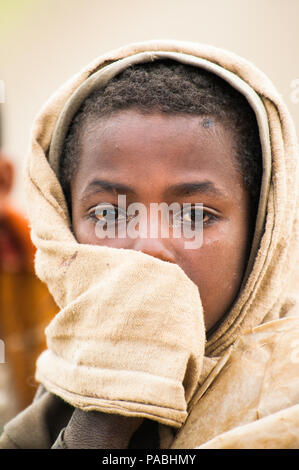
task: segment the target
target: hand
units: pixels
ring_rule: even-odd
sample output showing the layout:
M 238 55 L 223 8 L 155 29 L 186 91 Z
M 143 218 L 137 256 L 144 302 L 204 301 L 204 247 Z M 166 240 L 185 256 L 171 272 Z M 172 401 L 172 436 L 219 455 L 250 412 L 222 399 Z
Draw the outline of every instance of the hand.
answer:
M 72 449 L 124 449 L 128 447 L 131 437 L 141 424 L 144 418 L 128 417 L 115 414 L 108 414 L 95 411 L 84 411 L 76 408 L 64 432 L 64 441 L 67 448 Z

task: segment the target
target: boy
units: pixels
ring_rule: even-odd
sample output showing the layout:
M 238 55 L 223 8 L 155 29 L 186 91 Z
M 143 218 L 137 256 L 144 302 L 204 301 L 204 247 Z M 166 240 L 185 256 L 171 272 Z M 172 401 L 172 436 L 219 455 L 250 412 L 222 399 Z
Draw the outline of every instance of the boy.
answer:
M 30 408 L 6 426 L 1 447 L 103 448 L 208 447 L 299 447 L 295 431 L 298 427 L 297 346 L 299 327 L 295 301 L 287 296 L 287 278 L 281 279 L 294 265 L 297 245 L 296 204 L 287 190 L 296 188 L 296 139 L 287 112 L 266 78 L 246 62 L 226 52 L 205 46 L 163 41 L 128 46 L 97 61 L 58 95 L 37 120 L 28 170 L 28 193 L 34 240 L 39 250 L 36 263 L 38 275 L 47 283 L 62 311 L 47 328 L 48 350 L 37 360 L 37 378 L 44 386 Z M 147 218 L 152 225 L 151 210 L 153 203 L 175 203 L 187 208 L 173 213 L 169 224 L 171 228 L 188 225 L 196 229 L 197 213 L 201 221 L 202 245 L 195 249 L 186 249 L 184 236 L 152 237 L 148 229 L 139 236 L 129 230 L 128 204 L 140 204 L 147 209 L 139 220 L 141 226 Z M 34 420 L 37 437 L 23 436 Z M 119 206 L 119 195 L 125 196 L 125 206 Z M 103 227 L 107 230 L 105 238 L 98 235 Z M 280 110 L 280 123 L 273 102 Z M 154 221 L 161 228 L 165 221 Z M 287 421 L 289 430 L 281 429 Z M 49 172 L 49 163 L 56 174 Z

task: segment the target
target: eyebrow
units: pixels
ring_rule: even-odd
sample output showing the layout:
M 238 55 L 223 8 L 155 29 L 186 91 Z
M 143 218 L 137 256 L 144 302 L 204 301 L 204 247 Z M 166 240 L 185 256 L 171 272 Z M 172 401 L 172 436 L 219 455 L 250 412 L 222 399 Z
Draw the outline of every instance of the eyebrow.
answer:
M 129 194 L 136 195 L 134 189 L 127 185 L 110 181 L 104 180 L 96 179 L 91 181 L 83 191 L 80 199 L 83 200 L 92 194 L 102 192 L 107 192 L 119 194 Z
M 208 194 L 212 196 L 220 197 L 224 197 L 225 193 L 218 188 L 212 181 L 206 180 L 204 181 L 197 181 L 182 183 L 176 185 L 172 185 L 167 188 L 166 193 L 171 195 L 180 196 L 191 195 L 199 192 L 202 193 Z
M 218 197 L 224 197 L 225 193 L 220 190 L 212 181 L 206 180 L 204 181 L 196 181 L 176 184 L 168 186 L 165 192 L 165 196 L 179 196 L 192 195 L 196 193 L 203 193 Z M 109 192 L 115 194 L 130 194 L 136 197 L 136 191 L 132 187 L 125 184 L 104 180 L 96 179 L 91 181 L 83 192 L 80 199 L 83 200 L 92 194 L 102 192 Z

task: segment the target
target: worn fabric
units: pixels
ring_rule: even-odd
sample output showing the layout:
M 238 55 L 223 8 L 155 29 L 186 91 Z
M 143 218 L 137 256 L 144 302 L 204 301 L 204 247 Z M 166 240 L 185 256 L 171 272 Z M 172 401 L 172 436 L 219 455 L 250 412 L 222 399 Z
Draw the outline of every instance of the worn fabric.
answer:
M 299 448 L 299 417 L 298 413 L 299 395 L 299 323 L 297 318 L 288 317 L 264 323 L 241 336 L 218 363 L 218 367 L 199 388 L 190 407 L 188 417 L 183 428 L 172 443 L 172 448 L 268 448 Z
M 166 448 L 243 448 L 247 446 L 255 448 L 299 448 L 298 417 L 298 343 L 299 323 L 296 293 L 290 291 L 298 256 L 298 147 L 293 123 L 282 99 L 267 77 L 249 62 L 227 51 L 205 45 L 173 41 L 150 41 L 124 47 L 97 59 L 58 91 L 43 108 L 33 127 L 32 147 L 27 166 L 27 188 L 34 243 L 37 247 L 36 269 L 40 278 L 46 282 L 61 310 L 47 329 L 48 349 L 37 361 L 37 377 L 49 391 L 55 393 L 73 406 L 123 414 L 148 417 L 157 421 L 160 427 L 160 446 Z M 56 175 L 60 149 L 69 123 L 80 102 L 92 89 L 128 65 L 140 61 L 158 60 L 167 57 L 213 71 L 245 95 L 257 116 L 263 153 L 263 178 L 255 234 L 248 266 L 239 295 L 227 316 L 204 341 L 201 303 L 195 287 L 177 267 L 140 253 L 110 248 L 78 245 L 72 236 L 66 203 Z M 152 311 L 158 324 L 165 321 L 169 331 L 156 330 L 159 340 L 146 360 L 140 351 L 154 335 L 143 330 Z M 139 388 L 139 373 L 148 377 L 145 389 Z M 113 340 L 115 355 L 106 363 L 105 349 L 112 351 Z M 122 370 L 123 363 L 132 383 L 121 372 L 115 377 L 113 372 Z M 110 285 L 105 294 L 96 287 Z M 104 354 L 104 363 L 97 358 L 97 351 Z M 139 287 L 137 293 L 130 288 L 135 282 Z M 121 290 L 124 281 L 130 295 Z M 128 305 L 133 306 L 133 315 L 128 315 Z M 84 334 L 81 342 L 78 333 L 81 327 Z M 6 436 L 11 432 L 12 426 L 7 425 Z M 107 374 L 105 378 L 101 372 L 103 365 Z M 123 312 L 127 321 L 121 325 Z M 86 277 L 92 283 L 88 290 Z M 136 343 L 135 328 L 140 341 Z M 105 339 L 100 345 L 95 339 Z M 95 377 L 100 379 L 96 388 Z M 91 364 L 96 366 L 91 374 Z M 204 359 L 202 348 L 205 342 Z
M 44 388 L 40 387 L 37 392 L 36 396 L 31 404 L 10 421 L 5 427 L 5 432 L 1 435 L 0 442 L 0 449 L 44 449 L 51 448 L 57 439 L 61 431 L 67 424 L 74 409 L 58 397 L 46 391 Z
M 97 250 L 84 245 L 84 250 L 78 249 L 73 262 L 65 274 L 65 265 L 60 266 L 60 282 L 69 285 L 68 294 L 69 301 L 46 329 L 48 349 L 38 358 L 36 378 L 49 390 L 55 393 L 74 406 L 87 410 L 118 412 L 125 415 L 149 417 L 173 426 L 180 426 L 186 419 L 186 403 L 190 401 L 196 387 L 202 367 L 205 342 L 202 309 L 197 288 L 175 264 L 171 266 L 140 253 L 122 250 L 118 253 L 105 248 Z M 59 263 L 55 269 L 58 278 Z M 47 264 L 47 270 L 54 265 Z

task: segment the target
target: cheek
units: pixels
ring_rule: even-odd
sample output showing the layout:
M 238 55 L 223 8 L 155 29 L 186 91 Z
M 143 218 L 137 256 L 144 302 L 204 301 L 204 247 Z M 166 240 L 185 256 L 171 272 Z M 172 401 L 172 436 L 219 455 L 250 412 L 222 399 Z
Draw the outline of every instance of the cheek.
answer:
M 79 243 L 86 244 L 102 246 L 106 246 L 116 248 L 130 248 L 130 242 L 128 239 L 124 238 L 111 237 L 101 238 L 98 231 L 96 229 L 96 224 L 90 219 L 79 219 L 78 222 L 74 213 L 73 220 L 73 231 L 76 239 Z
M 227 279 L 227 274 L 231 272 L 232 276 L 238 264 L 239 257 L 236 249 L 233 248 L 232 244 L 221 239 L 215 239 L 204 240 L 201 248 L 195 251 L 187 250 L 184 251 L 184 258 L 182 262 L 186 273 L 198 286 L 201 293 L 211 291 L 215 291 L 215 287 L 220 285 L 217 283 L 221 280 L 221 286 Z
M 208 331 L 222 316 L 229 308 L 237 295 L 242 279 L 247 257 L 247 234 L 246 227 L 242 226 L 237 229 L 230 228 L 231 224 L 227 224 L 226 228 L 215 230 L 208 229 L 204 234 L 203 243 L 200 249 L 196 250 L 184 250 L 180 257 L 182 262 L 180 264 L 182 268 L 188 276 L 198 287 L 204 310 L 206 327 Z
M 216 226 L 204 229 L 203 236 L 203 241 L 200 249 L 194 250 L 184 250 L 181 257 L 182 261 L 184 260 L 191 271 L 197 275 L 203 274 L 203 279 L 206 275 L 213 274 L 214 278 L 223 278 L 228 272 L 232 272 L 243 267 L 247 252 L 248 244 L 248 227 L 244 220 L 242 224 L 237 224 L 232 221 L 228 222 L 224 222 Z

